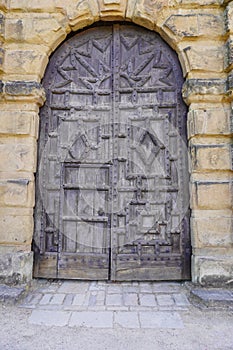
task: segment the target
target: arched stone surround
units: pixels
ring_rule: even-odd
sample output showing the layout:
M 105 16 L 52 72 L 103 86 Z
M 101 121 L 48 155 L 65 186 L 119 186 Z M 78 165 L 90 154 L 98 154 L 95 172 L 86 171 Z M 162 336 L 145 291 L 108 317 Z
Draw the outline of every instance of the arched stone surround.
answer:
M 99 21 L 128 21 L 158 32 L 178 54 L 186 80 L 183 90 L 183 96 L 189 107 L 188 120 L 188 134 L 191 159 L 190 165 L 191 221 L 191 228 L 193 255 L 192 260 L 192 281 L 204 284 L 213 283 L 221 284 L 233 280 L 232 189 L 232 155 L 231 148 L 232 126 L 231 122 L 232 80 L 232 64 L 233 2 L 221 0 L 69 0 L 40 0 L 36 1 L 18 0 L 1 0 L 0 5 L 0 35 L 2 45 L 0 49 L 1 98 L 0 119 L 0 184 L 0 278 L 6 282 L 15 282 L 30 281 L 32 272 L 33 256 L 31 249 L 31 244 L 33 233 L 34 183 L 37 161 L 37 146 L 39 115 L 39 107 L 44 103 L 45 95 L 40 83 L 47 65 L 50 55 L 71 31 L 76 31 Z

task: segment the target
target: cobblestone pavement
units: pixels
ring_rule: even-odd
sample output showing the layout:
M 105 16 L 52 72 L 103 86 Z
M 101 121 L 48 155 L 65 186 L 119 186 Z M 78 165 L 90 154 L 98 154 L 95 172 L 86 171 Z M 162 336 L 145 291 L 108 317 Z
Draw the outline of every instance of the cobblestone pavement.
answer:
M 186 293 L 186 289 L 181 283 L 141 283 L 137 282 L 127 283 L 118 283 L 96 282 L 59 281 L 55 282 L 45 282 L 28 295 L 20 306 L 22 308 L 32 309 L 32 313 L 29 317 L 29 323 L 42 325 L 53 326 L 85 327 L 94 328 L 115 328 L 119 327 L 135 329 L 140 328 L 183 328 L 182 318 L 180 312 L 188 310 L 190 306 Z

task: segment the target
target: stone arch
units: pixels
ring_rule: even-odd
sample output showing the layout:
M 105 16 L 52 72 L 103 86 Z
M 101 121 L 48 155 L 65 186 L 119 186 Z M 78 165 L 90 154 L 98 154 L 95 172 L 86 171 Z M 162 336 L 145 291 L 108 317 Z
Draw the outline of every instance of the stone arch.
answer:
M 83 29 L 101 21 L 110 22 L 114 21 L 129 22 L 136 24 L 148 29 L 156 32 L 175 50 L 178 56 L 185 77 L 189 69 L 187 59 L 187 55 L 179 44 L 183 37 L 188 36 L 195 36 L 197 29 L 193 23 L 193 33 L 190 32 L 186 33 L 182 30 L 182 24 L 179 17 L 176 14 L 177 8 L 173 6 L 177 3 L 175 0 L 168 5 L 168 1 L 158 0 L 134 0 L 130 1 L 120 0 L 80 0 L 75 2 L 71 2 L 66 6 L 57 7 L 58 12 L 51 23 L 50 31 L 47 35 L 46 50 L 46 54 L 50 55 L 65 39 L 70 32 L 74 32 Z M 40 75 L 42 78 L 48 61 L 44 60 L 41 64 Z M 196 15 L 194 15 L 191 21 L 196 22 Z M 60 15 L 65 12 L 65 16 Z

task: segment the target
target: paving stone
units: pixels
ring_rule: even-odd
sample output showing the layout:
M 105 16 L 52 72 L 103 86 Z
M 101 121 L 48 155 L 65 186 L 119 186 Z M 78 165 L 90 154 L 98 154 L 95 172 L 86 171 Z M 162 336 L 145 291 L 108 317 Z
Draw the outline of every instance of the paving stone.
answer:
M 152 306 L 152 307 L 157 305 L 154 294 L 139 294 L 139 301 L 140 305 L 145 306 Z
M 105 292 L 103 291 L 98 291 L 96 295 L 96 306 L 104 306 L 105 304 Z
M 124 305 L 131 306 L 137 306 L 139 305 L 138 300 L 138 295 L 135 293 L 126 293 L 123 295 Z
M 60 286 L 61 285 L 57 283 L 53 284 L 55 283 L 51 284 L 50 282 L 50 284 L 46 283 L 48 284 L 38 289 L 37 291 L 43 293 L 53 293 L 57 292 L 57 291 Z
M 96 294 L 94 294 L 92 293 L 89 298 L 89 301 L 88 306 L 91 307 L 95 306 L 96 304 Z
M 34 304 L 34 305 L 39 303 L 39 302 L 41 299 L 43 295 L 40 293 L 37 293 L 33 294 L 33 296 L 29 303 L 30 305 Z
M 139 293 L 139 286 L 128 286 L 130 287 L 124 286 L 123 288 L 123 292 L 130 293 Z
M 53 296 L 52 294 L 47 294 L 43 295 L 43 296 L 39 303 L 40 305 L 44 305 L 49 304 L 50 301 Z
M 66 326 L 68 323 L 71 313 L 66 311 L 46 310 L 33 310 L 32 313 L 29 318 L 29 323 L 32 324 L 42 325 L 51 326 Z
M 170 296 L 172 295 L 166 295 L 160 294 L 162 295 L 156 295 L 156 298 L 159 306 L 170 306 L 174 305 L 174 301 L 172 297 Z
M 132 329 L 136 328 L 140 328 L 139 320 L 137 312 L 126 312 L 116 311 L 114 314 L 114 323 L 119 326 L 125 328 L 132 328 Z
M 55 305 L 61 305 L 63 302 L 65 298 L 65 294 L 54 294 L 50 302 L 50 304 Z
M 129 311 L 156 311 L 158 310 L 158 306 L 157 305 L 155 306 L 143 306 L 139 305 L 141 306 L 129 306 Z
M 129 307 L 127 306 L 106 306 L 106 310 L 111 311 L 129 311 Z
M 109 285 L 107 288 L 107 293 L 110 294 L 115 294 L 120 293 L 122 292 L 122 288 L 121 285 Z
M 105 291 L 106 287 L 106 285 L 100 284 L 97 282 L 91 282 L 89 286 L 89 291 Z
M 67 294 L 65 297 L 63 304 L 65 306 L 67 306 L 72 305 L 75 295 L 76 294 Z
M 167 293 L 167 294 L 180 292 L 181 288 L 182 288 L 180 283 L 173 282 L 175 283 L 169 282 L 161 282 L 163 283 L 154 282 L 152 285 L 153 292 L 156 293 Z
M 77 293 L 79 294 L 84 293 L 88 290 L 89 286 L 89 283 L 77 281 L 64 281 L 60 287 L 59 286 L 58 292 L 61 293 Z
M 152 293 L 153 291 L 152 287 L 154 286 L 150 283 L 140 283 L 139 288 L 140 288 L 140 292 L 143 293 Z
M 173 294 L 172 296 L 174 299 L 176 305 L 179 306 L 189 306 L 190 304 L 185 294 Z
M 153 312 L 147 311 L 149 312 L 139 312 L 139 318 L 141 326 L 141 328 L 164 328 L 179 329 L 184 328 L 183 322 L 179 314 L 175 312 L 165 312 L 167 311 L 162 312 L 158 311 L 159 312 Z
M 82 312 L 73 312 L 70 319 L 69 324 L 70 327 L 79 327 L 100 328 L 113 328 L 113 312 L 109 311 L 105 311 L 101 312 L 101 311 L 97 312 L 93 311 L 89 311 L 85 312 L 86 311 Z
M 123 305 L 123 301 L 122 294 L 110 294 L 106 296 L 106 305 L 117 306 L 121 306 Z
M 86 298 L 85 294 L 76 294 L 73 301 L 73 305 L 77 305 L 79 306 L 83 305 Z
M 104 305 L 94 305 L 96 306 L 92 306 L 88 307 L 88 311 L 102 311 L 106 310 L 106 306 Z

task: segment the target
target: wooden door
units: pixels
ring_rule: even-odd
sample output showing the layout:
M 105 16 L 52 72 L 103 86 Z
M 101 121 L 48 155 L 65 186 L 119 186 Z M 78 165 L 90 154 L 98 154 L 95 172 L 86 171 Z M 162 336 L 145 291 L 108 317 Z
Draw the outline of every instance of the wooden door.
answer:
M 182 75 L 177 56 L 157 34 L 135 26 L 117 24 L 92 28 L 77 34 L 60 46 L 51 59 L 43 82 L 47 95 L 46 103 L 41 112 L 41 117 L 35 222 L 34 248 L 35 254 L 35 276 L 46 277 L 88 279 L 136 280 L 170 280 L 187 279 L 190 275 L 190 249 L 188 207 L 188 181 L 186 135 L 186 109 L 181 97 Z

